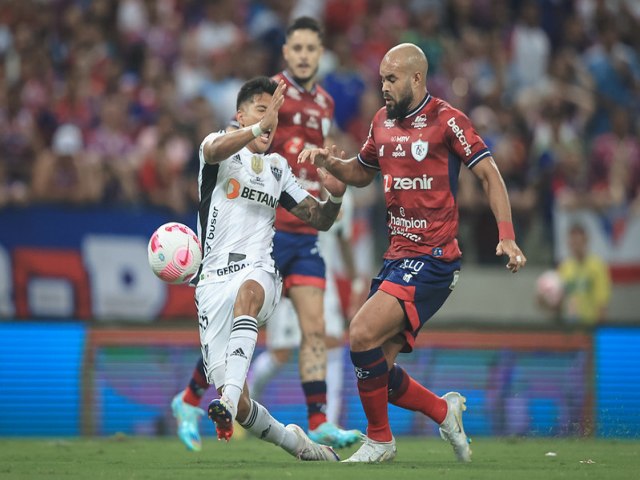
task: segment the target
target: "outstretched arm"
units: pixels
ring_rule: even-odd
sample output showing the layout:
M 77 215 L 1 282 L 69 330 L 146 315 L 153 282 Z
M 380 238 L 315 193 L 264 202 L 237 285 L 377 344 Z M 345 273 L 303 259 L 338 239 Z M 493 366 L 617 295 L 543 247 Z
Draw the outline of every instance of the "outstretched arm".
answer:
M 343 196 L 346 190 L 346 185 L 329 173 L 322 169 L 318 169 L 318 173 L 323 186 L 329 194 L 328 200 L 322 202 L 310 195 L 290 210 L 293 214 L 305 222 L 318 230 L 325 231 L 329 229 L 339 214 Z
M 298 163 L 308 162 L 328 171 L 338 179 L 346 184 L 358 187 L 363 187 L 371 183 L 377 172 L 376 170 L 365 167 L 358 161 L 357 156 L 346 160 L 344 157 L 344 151 L 340 152 L 334 144 L 331 148 L 318 148 L 303 150 L 298 157 Z
M 340 210 L 341 203 L 335 203 L 330 199 L 324 202 L 320 202 L 314 196 L 309 196 L 289 211 L 306 223 L 315 228 L 322 231 L 327 231 L 334 222 Z
M 489 200 L 489 203 L 498 225 L 499 235 L 499 241 L 496 248 L 496 256 L 507 255 L 509 258 L 506 267 L 514 273 L 526 265 L 526 258 L 516 243 L 512 222 L 511 209 L 506 187 L 497 167 L 492 157 L 488 157 L 479 162 L 472 170 L 481 181 L 484 190 Z

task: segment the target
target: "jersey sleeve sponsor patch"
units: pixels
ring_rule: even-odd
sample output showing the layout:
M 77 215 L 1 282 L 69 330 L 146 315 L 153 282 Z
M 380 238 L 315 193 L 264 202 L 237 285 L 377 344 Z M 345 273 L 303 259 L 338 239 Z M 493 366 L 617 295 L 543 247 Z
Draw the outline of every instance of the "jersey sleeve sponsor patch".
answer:
M 445 114 L 446 124 L 445 130 L 449 145 L 453 153 L 460 158 L 467 167 L 471 168 L 476 165 L 481 159 L 491 155 L 486 145 L 475 129 L 466 115 L 459 111 L 453 109 Z

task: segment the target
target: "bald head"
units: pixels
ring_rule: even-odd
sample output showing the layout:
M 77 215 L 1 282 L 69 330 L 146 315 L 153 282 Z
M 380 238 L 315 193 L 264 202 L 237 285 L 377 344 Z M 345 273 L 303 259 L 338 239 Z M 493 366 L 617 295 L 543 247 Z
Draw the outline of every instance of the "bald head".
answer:
M 390 49 L 383 58 L 382 63 L 386 63 L 390 66 L 394 66 L 410 74 L 410 73 L 417 72 L 422 73 L 422 77 L 426 85 L 426 76 L 428 69 L 428 61 L 423 51 L 417 46 L 411 43 L 402 43 Z
M 428 68 L 427 58 L 422 50 L 414 44 L 408 43 L 402 43 L 389 50 L 382 59 L 380 66 L 380 74 L 382 82 L 382 90 L 386 105 L 388 118 L 402 118 L 422 101 L 426 94 L 426 76 Z

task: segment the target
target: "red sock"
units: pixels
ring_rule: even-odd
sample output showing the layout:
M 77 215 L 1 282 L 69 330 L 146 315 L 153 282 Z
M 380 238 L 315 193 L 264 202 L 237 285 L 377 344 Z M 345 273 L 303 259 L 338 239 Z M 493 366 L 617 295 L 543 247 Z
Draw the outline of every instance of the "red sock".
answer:
M 324 423 L 328 421 L 327 420 L 326 414 L 322 413 L 314 413 L 308 415 L 309 430 L 314 430 Z
M 389 402 L 397 406 L 413 411 L 417 411 L 422 413 L 432 419 L 438 424 L 442 423 L 446 416 L 448 408 L 446 401 L 435 394 L 420 384 L 412 378 L 398 365 L 394 365 L 392 370 L 390 376 L 396 375 L 396 380 L 395 384 L 400 384 L 394 388 L 389 395 Z M 398 375 L 401 380 L 398 382 Z
M 309 382 L 303 382 L 302 386 L 307 405 L 308 412 L 309 430 L 314 430 L 327 421 L 326 414 L 324 413 L 326 409 L 326 381 L 311 381 Z
M 202 358 L 200 358 L 194 370 L 188 386 L 185 390 L 183 396 L 183 401 L 188 404 L 198 407 L 200 404 L 202 398 L 206 392 L 210 385 L 208 384 L 204 370 L 204 364 Z
M 351 351 L 351 358 L 354 365 L 358 379 L 357 383 L 360 399 L 368 421 L 367 436 L 373 440 L 381 442 L 388 442 L 393 440 L 388 417 L 388 369 L 383 350 L 379 347 L 368 351 L 358 352 Z
M 183 394 L 183 400 L 184 402 L 193 406 L 197 407 L 200 405 L 201 399 L 202 397 L 199 396 L 189 388 L 186 388 Z
M 392 436 L 389 424 L 388 415 L 388 391 L 387 382 L 385 377 L 378 377 L 368 380 L 359 380 L 357 382 L 360 399 L 368 421 L 367 436 L 373 440 L 381 442 L 388 442 L 392 440 Z

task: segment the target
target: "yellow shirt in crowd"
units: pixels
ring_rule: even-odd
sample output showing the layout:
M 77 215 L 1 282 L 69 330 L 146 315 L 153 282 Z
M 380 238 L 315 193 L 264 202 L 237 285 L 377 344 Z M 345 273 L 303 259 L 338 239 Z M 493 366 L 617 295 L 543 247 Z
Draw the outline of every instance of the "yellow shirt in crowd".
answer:
M 589 255 L 582 263 L 573 258 L 568 259 L 561 263 L 557 270 L 563 282 L 565 295 L 564 316 L 568 321 L 590 325 L 597 323 L 604 308 L 608 305 L 611 294 L 611 283 L 608 266 L 598 256 Z

